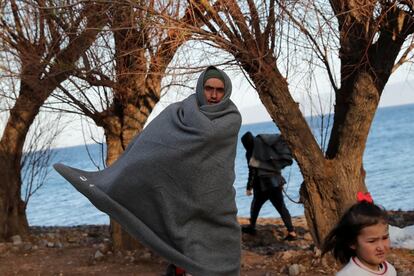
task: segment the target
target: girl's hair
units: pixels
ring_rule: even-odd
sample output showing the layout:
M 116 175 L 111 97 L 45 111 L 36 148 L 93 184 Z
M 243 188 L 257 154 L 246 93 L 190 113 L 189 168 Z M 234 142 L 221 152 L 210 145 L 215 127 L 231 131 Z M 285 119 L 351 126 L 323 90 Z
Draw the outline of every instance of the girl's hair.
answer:
M 326 237 L 322 249 L 322 254 L 332 251 L 335 258 L 343 264 L 347 263 L 351 257 L 356 255 L 355 251 L 350 247 L 357 242 L 357 237 L 363 228 L 380 223 L 388 224 L 388 216 L 386 210 L 372 203 L 366 201 L 362 201 L 355 204 L 348 209 L 343 215 L 337 224 Z

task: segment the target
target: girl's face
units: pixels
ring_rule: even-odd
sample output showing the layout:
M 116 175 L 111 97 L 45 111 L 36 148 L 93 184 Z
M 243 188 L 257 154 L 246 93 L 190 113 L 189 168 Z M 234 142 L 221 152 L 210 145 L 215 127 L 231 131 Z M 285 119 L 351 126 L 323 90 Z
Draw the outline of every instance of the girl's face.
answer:
M 379 223 L 374 225 L 363 228 L 357 238 L 356 244 L 352 245 L 351 248 L 355 250 L 358 258 L 364 265 L 373 270 L 378 270 L 380 264 L 386 260 L 386 256 L 388 252 L 390 247 L 390 243 L 388 229 L 388 224 L 383 223 Z

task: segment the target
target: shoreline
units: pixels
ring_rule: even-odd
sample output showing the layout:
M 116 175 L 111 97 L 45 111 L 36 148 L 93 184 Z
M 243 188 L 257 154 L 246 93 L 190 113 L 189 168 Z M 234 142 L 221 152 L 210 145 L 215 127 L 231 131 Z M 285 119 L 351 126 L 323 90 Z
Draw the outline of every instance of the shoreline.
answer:
M 414 210 L 386 210 L 389 214 L 390 222 L 391 225 L 400 227 L 400 228 L 411 225 L 414 225 Z M 89 227 L 98 226 L 109 226 L 109 224 L 78 224 L 76 225 L 50 225 L 46 226 L 42 225 L 29 225 L 29 228 L 71 228 L 84 227 L 91 226 Z M 259 222 L 263 222 L 278 221 L 282 219 L 279 217 L 259 217 L 257 221 Z M 240 224 L 247 224 L 249 220 L 249 217 L 242 216 L 238 216 L 237 218 Z M 292 220 L 297 219 L 303 220 L 302 219 L 306 220 L 304 215 L 297 216 L 292 216 Z

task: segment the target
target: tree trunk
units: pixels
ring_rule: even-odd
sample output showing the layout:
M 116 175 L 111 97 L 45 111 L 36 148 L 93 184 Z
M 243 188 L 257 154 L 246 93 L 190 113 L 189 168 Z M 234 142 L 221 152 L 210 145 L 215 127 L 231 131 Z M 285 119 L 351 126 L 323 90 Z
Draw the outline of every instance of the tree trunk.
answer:
M 300 197 L 301 201 L 304 205 L 305 215 L 309 229 L 315 243 L 319 248 L 322 244 L 324 239 L 335 224 L 343 212 L 351 205 L 355 202 L 355 196 L 358 191 L 366 191 L 363 176 L 358 172 L 349 170 L 349 166 L 339 166 L 327 160 L 325 175 L 317 178 L 313 175 L 303 175 L 304 181 L 301 186 L 300 193 Z
M 28 234 L 28 224 L 25 211 L 24 203 L 21 199 L 21 181 L 20 176 L 22 151 L 25 139 L 30 127 L 42 104 L 46 97 L 47 93 L 42 94 L 34 92 L 30 87 L 23 82 L 20 90 L 19 97 L 10 112 L 10 116 L 4 130 L 3 135 L 0 141 L 0 173 L 2 180 L 0 187 L 0 240 L 6 240 L 13 235 L 20 235 L 24 237 Z M 33 95 L 39 95 L 34 98 Z
M 2 177 L 2 183 L 0 187 L 0 242 L 8 241 L 11 236 L 15 235 L 19 235 L 24 238 L 27 237 L 28 231 L 28 223 L 26 217 L 24 202 L 21 200 L 20 189 L 21 186 L 20 173 L 19 169 L 12 165 L 13 161 L 9 162 L 0 161 L 0 174 Z M 10 155 L 8 158 L 13 159 Z

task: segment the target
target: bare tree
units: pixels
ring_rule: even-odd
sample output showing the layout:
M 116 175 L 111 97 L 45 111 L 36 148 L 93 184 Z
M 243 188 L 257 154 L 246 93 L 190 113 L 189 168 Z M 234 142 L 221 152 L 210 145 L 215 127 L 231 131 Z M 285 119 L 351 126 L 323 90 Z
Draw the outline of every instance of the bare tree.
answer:
M 30 129 L 24 145 L 22 161 L 21 162 L 21 175 L 23 190 L 23 200 L 26 209 L 28 204 L 30 197 L 38 191 L 45 183 L 47 177 L 51 171 L 52 168 L 51 163 L 57 154 L 53 150 L 53 146 L 64 127 L 64 125 L 60 123 L 61 114 L 53 114 L 41 113 L 35 119 Z
M 40 108 L 52 92 L 71 74 L 78 59 L 92 43 L 96 36 L 107 22 L 106 11 L 107 4 L 98 4 L 93 1 L 66 1 L 66 6 L 62 7 L 58 6 L 52 1 L 39 0 L 35 1 L 18 1 L 10 0 L 1 2 L 0 39 L 3 51 L 9 53 L 1 57 L 15 57 L 2 65 L 2 75 L 18 81 L 17 91 L 8 91 L 8 97 L 12 98 L 13 102 L 8 112 L 8 117 L 0 141 L 0 174 L 2 178 L 0 185 L 0 240 L 4 240 L 13 235 L 19 234 L 23 236 L 27 235 L 28 225 L 25 213 L 25 205 L 21 198 L 21 166 L 23 146 L 29 129 Z
M 211 41 L 218 47 L 231 53 L 250 78 L 266 108 L 290 146 L 304 179 L 301 189 L 301 200 L 304 205 L 306 218 L 315 242 L 318 246 L 341 214 L 355 199 L 356 192 L 366 190 L 364 169 L 362 159 L 369 130 L 384 87 L 393 71 L 412 56 L 414 24 L 414 9 L 412 1 L 368 1 L 330 0 L 330 7 L 323 1 L 278 1 L 274 0 L 262 1 L 189 1 L 193 6 L 196 15 L 206 22 L 207 29 L 188 27 L 199 34 L 199 38 Z M 317 142 L 292 95 L 288 81 L 292 79 L 290 72 L 294 66 L 300 66 L 301 58 L 312 56 L 317 57 L 319 67 L 323 65 L 335 95 L 335 102 L 333 124 L 326 152 L 321 149 Z M 339 71 L 335 71 L 334 56 L 340 60 Z M 220 5 L 219 12 L 211 5 Z
M 71 106 L 72 110 L 67 111 L 81 114 L 90 118 L 100 127 L 104 129 L 107 148 L 106 164 L 110 165 L 120 156 L 134 136 L 142 130 L 152 110 L 161 97 L 162 81 L 168 73 L 168 67 L 179 47 L 190 38 L 191 33 L 182 32 L 180 27 L 193 20 L 192 10 L 186 9 L 186 2 L 170 1 L 125 1 L 113 6 L 109 12 L 110 22 L 110 32 L 102 33 L 93 46 L 82 58 L 77 70 L 65 85 L 59 85 L 61 93 L 55 95 L 56 99 Z M 111 221 L 112 236 L 115 248 L 125 249 L 137 247 L 137 243 L 113 221 Z M 194 21 L 197 26 L 201 23 Z

